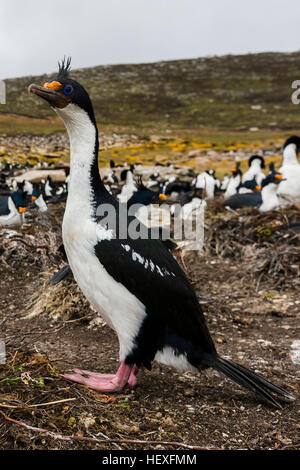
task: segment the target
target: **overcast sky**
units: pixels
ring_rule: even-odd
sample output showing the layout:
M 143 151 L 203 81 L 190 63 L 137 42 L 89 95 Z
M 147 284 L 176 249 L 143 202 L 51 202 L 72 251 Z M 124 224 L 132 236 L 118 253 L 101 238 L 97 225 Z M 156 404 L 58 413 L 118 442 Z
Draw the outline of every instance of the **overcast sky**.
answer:
M 30 75 L 56 71 L 57 60 L 66 55 L 71 55 L 73 59 L 73 68 L 104 64 L 150 62 L 160 60 L 190 58 L 216 54 L 243 53 L 262 51 L 294 51 L 300 49 L 300 0 L 118 0 L 25 0 L 0 0 L 0 78 Z

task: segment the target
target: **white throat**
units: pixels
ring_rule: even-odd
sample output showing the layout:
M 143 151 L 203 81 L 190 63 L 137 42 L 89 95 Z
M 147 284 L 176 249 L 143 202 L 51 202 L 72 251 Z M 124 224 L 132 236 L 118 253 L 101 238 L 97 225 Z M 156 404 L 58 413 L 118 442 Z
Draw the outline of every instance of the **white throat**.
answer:
M 282 166 L 287 165 L 292 165 L 290 164 L 298 165 L 297 150 L 296 145 L 292 143 L 288 145 L 287 145 L 283 152 L 283 162 Z
M 66 213 L 70 210 L 83 214 L 90 217 L 92 213 L 92 205 L 91 203 L 93 194 L 91 184 L 91 167 L 93 162 L 96 137 L 96 129 L 90 118 L 86 112 L 75 104 L 70 104 L 62 109 L 55 108 L 56 112 L 63 120 L 69 136 L 70 144 L 70 180 L 68 186 L 68 195 Z
M 259 210 L 263 212 L 266 211 L 272 210 L 278 207 L 279 205 L 279 200 L 277 196 L 277 185 L 273 183 L 270 183 L 263 188 L 261 192 L 262 200 L 263 201 L 261 206 Z
M 250 168 L 254 170 L 261 170 L 261 161 L 258 159 L 254 159 L 251 164 Z
M 240 174 L 238 174 L 234 177 L 231 177 L 225 193 L 225 197 L 229 197 L 236 193 L 239 186 L 241 182 L 241 178 Z

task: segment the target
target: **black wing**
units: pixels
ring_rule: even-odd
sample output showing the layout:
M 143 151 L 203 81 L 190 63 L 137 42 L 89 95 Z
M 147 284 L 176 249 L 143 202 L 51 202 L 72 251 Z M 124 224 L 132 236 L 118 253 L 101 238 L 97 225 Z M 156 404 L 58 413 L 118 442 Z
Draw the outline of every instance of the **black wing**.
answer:
M 0 195 L 0 216 L 5 216 L 9 214 L 10 212 L 8 205 L 8 202 L 10 195 Z
M 143 325 L 137 335 L 135 356 L 132 360 L 136 363 L 140 362 L 148 366 L 157 351 L 167 345 L 172 346 L 181 352 L 198 351 L 209 353 L 215 351 L 214 346 L 206 325 L 204 316 L 193 289 L 177 262 L 160 240 L 125 240 L 113 239 L 100 241 L 95 247 L 95 252 L 100 262 L 114 279 L 122 284 L 145 305 L 147 314 Z
M 225 208 L 227 206 L 233 209 L 236 209 L 244 207 L 257 207 L 261 205 L 262 203 L 262 198 L 260 194 L 258 193 L 247 193 L 243 194 L 236 194 L 232 196 L 225 200 L 222 204 Z

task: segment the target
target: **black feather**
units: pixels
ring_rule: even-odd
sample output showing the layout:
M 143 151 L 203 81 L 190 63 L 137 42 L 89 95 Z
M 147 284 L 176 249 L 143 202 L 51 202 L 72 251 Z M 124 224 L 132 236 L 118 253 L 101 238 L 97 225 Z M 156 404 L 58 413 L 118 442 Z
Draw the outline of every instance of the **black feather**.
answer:
M 298 136 L 292 136 L 286 140 L 284 144 L 284 150 L 288 145 L 292 144 L 295 144 L 297 148 L 298 152 L 300 149 L 300 137 Z
M 271 173 L 275 173 L 275 166 L 274 162 L 271 162 L 269 165 L 269 170 Z
M 58 66 L 59 68 L 57 76 L 58 81 L 59 80 L 65 80 L 69 78 L 69 76 L 71 69 L 71 57 L 68 57 L 67 59 L 64 57 L 61 62 L 58 62 Z
M 72 274 L 72 271 L 69 265 L 68 264 L 64 266 L 56 272 L 54 274 L 50 279 L 49 282 L 50 284 L 55 285 L 59 283 L 66 278 Z
M 252 371 L 243 366 L 237 364 L 229 360 L 217 356 L 213 356 L 211 366 L 215 369 L 222 373 L 241 386 L 255 393 L 271 405 L 281 409 L 280 403 L 271 395 L 271 392 L 275 393 L 279 399 L 286 401 L 293 401 L 294 399 L 291 395 L 279 387 L 278 387 Z
M 142 180 L 142 176 L 138 176 L 135 181 L 138 191 L 145 191 L 149 189 L 144 185 L 144 184 Z
M 261 205 L 262 203 L 262 198 L 260 193 L 244 193 L 240 194 L 235 194 L 230 197 L 224 201 L 223 200 L 222 206 L 225 207 L 229 207 L 234 210 L 237 209 L 245 207 L 257 207 Z

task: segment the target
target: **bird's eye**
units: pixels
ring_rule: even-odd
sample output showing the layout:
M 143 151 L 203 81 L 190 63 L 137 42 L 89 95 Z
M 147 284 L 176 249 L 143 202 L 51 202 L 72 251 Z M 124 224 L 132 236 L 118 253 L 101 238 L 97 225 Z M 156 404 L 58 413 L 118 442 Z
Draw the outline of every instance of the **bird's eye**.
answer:
M 72 85 L 66 85 L 64 89 L 64 94 L 68 96 L 72 94 L 73 93 L 73 89 Z

